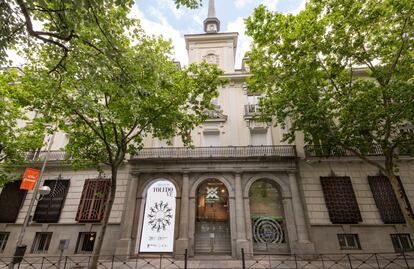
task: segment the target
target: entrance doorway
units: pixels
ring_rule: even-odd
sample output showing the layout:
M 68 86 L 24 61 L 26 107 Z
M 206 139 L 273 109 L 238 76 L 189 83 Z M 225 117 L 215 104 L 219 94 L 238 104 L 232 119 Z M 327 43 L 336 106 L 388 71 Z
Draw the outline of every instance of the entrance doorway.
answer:
M 253 248 L 254 253 L 258 254 L 263 253 L 289 253 L 285 229 L 285 218 L 283 209 L 282 198 L 277 185 L 271 180 L 261 179 L 254 182 L 250 188 L 249 193 L 250 216 L 252 228 Z
M 200 185 L 197 192 L 197 198 L 195 240 L 195 250 L 196 254 L 231 254 L 231 240 L 229 214 L 229 199 L 228 191 L 224 184 L 220 181 L 215 179 L 209 179 Z

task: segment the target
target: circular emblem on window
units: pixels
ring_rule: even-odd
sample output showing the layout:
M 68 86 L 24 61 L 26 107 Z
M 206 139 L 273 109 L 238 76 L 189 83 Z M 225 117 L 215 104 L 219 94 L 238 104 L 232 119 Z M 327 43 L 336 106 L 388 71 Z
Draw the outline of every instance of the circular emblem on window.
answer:
M 150 213 L 147 215 L 149 220 L 148 222 L 151 227 L 152 231 L 160 232 L 161 230 L 165 231 L 168 226 L 171 225 L 171 221 L 173 217 L 172 213 L 172 209 L 167 202 L 160 201 L 162 202 L 156 203 L 149 209 Z
M 284 241 L 284 232 L 282 227 L 279 222 L 278 222 L 273 219 L 263 217 L 265 218 L 259 218 L 254 221 L 253 226 L 253 234 L 255 242 L 262 243 L 283 243 Z

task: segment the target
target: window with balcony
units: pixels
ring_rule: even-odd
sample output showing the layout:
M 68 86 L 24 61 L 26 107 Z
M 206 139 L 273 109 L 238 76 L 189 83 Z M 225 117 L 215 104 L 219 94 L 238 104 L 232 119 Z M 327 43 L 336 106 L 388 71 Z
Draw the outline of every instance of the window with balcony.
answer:
M 76 248 L 76 253 L 79 254 L 85 254 L 93 252 L 94 246 L 94 244 L 96 240 L 96 233 L 94 232 L 80 232 L 78 238 Z
M 330 219 L 333 224 L 355 224 L 362 221 L 361 215 L 351 181 L 350 177 L 321 177 L 320 179 L 324 196 L 325 201 L 328 211 Z
M 61 213 L 66 197 L 70 184 L 70 180 L 56 179 L 58 180 L 46 180 L 44 183 L 45 186 L 49 186 L 51 190 L 50 194 L 43 197 L 38 202 L 34 215 L 33 220 L 39 223 L 58 223 Z
M 20 190 L 21 181 L 13 181 L 15 182 L 10 182 L 5 185 L 2 190 L 0 196 L 0 223 L 14 223 L 16 220 L 26 195 L 26 191 Z
M 203 135 L 203 146 L 206 147 L 216 147 L 220 146 L 220 135 L 219 131 L 215 132 L 204 132 Z
M 31 253 L 38 254 L 47 253 L 50 243 L 52 236 L 52 232 L 37 232 L 34 239 L 31 250 Z
M 361 248 L 361 247 L 358 234 L 337 234 L 338 240 L 341 250 L 360 250 Z
M 76 220 L 80 222 L 100 222 L 103 217 L 105 207 L 105 203 L 107 199 L 109 192 L 110 185 L 108 179 L 87 179 L 85 182 L 82 194 L 77 213 Z
M 255 146 L 268 145 L 267 136 L 267 129 L 265 129 L 261 131 L 251 131 L 250 134 L 250 145 Z
M 390 235 L 391 237 L 392 243 L 396 252 L 414 251 L 414 249 L 413 244 L 411 239 L 410 234 L 392 234 Z

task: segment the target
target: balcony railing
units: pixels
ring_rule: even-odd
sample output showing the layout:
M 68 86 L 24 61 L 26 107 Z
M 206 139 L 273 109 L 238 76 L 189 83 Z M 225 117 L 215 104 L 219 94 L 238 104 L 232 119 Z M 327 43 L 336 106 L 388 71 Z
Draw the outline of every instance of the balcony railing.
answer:
M 344 148 L 340 146 L 335 146 L 313 145 L 306 145 L 305 147 L 305 151 L 306 157 L 352 157 L 356 156 L 356 154 L 350 150 Z M 383 156 L 383 152 L 380 146 L 375 146 L 365 154 L 363 155 L 367 156 Z
M 48 160 L 51 161 L 62 161 L 69 160 L 70 158 L 69 154 L 64 151 L 57 150 L 53 150 L 49 152 L 49 156 Z M 34 162 L 40 162 L 44 161 L 47 155 L 47 151 L 36 151 L 34 152 L 27 152 L 26 157 L 27 161 Z
M 297 157 L 295 146 L 287 145 L 278 145 L 276 146 L 238 146 L 216 147 L 200 147 L 192 148 L 178 147 L 156 148 L 144 148 L 137 154 L 130 159 L 132 160 L 174 160 L 197 159 L 243 159 L 247 158 L 260 159 L 288 159 Z

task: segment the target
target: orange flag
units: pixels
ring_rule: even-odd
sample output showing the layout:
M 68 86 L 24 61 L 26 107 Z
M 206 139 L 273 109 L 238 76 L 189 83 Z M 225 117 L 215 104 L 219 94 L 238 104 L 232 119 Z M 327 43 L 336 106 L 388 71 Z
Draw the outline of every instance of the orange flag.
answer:
M 20 188 L 20 189 L 25 190 L 33 190 L 38 179 L 40 174 L 40 170 L 30 168 L 26 168 Z

